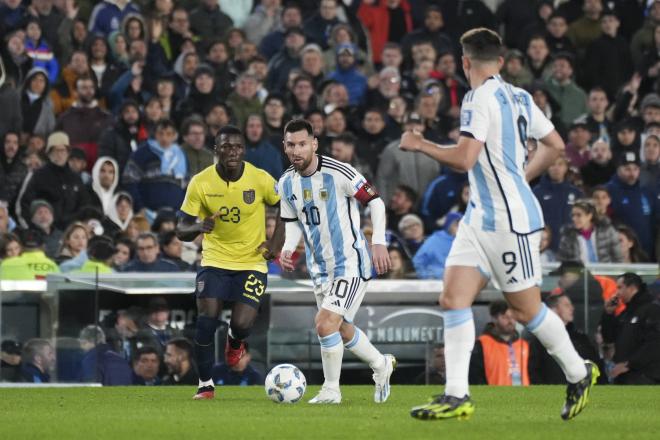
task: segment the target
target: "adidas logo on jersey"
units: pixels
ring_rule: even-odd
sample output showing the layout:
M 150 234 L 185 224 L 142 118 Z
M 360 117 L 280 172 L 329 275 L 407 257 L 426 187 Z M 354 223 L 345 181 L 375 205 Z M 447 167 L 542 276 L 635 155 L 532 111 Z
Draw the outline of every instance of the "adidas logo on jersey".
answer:
M 506 283 L 507 285 L 517 283 L 518 281 L 515 277 L 511 277 Z
M 336 300 L 338 301 L 333 302 L 332 305 L 334 306 L 341 307 L 341 305 L 340 301 Z
M 295 194 L 294 194 L 290 196 L 288 200 L 290 201 L 294 201 L 297 200 L 297 196 L 296 198 Z

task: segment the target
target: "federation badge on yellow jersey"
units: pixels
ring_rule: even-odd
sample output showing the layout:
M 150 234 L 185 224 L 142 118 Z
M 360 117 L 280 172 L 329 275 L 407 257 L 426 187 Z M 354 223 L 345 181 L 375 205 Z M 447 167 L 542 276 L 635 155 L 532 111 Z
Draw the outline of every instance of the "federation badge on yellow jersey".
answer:
M 253 189 L 249 189 L 251 190 L 247 190 L 243 191 L 243 199 L 246 204 L 252 204 L 255 200 L 255 190 Z

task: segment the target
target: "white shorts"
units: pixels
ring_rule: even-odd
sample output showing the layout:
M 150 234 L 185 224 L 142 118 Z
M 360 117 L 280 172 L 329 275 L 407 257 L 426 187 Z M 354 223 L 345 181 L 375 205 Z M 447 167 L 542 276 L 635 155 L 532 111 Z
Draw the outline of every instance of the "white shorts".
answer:
M 464 266 L 475 267 L 499 289 L 505 292 L 514 292 L 541 285 L 542 278 L 540 258 L 540 247 L 541 231 L 523 235 L 507 231 L 500 231 L 494 232 L 478 230 L 461 222 L 447 259 L 446 266 Z
M 358 277 L 354 278 L 337 278 L 314 288 L 314 292 L 318 309 L 322 308 L 343 316 L 345 321 L 352 323 L 366 292 L 368 282 Z

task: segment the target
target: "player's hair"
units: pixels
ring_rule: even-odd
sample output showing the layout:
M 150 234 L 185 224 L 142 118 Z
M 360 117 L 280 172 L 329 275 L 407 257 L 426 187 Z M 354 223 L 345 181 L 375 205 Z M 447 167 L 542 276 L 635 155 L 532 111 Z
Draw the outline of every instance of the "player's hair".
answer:
M 143 355 L 148 354 L 155 354 L 159 359 L 160 361 L 160 355 L 156 348 L 152 346 L 147 345 L 141 347 L 136 350 L 133 356 L 132 360 L 132 364 L 134 364 L 138 362 Z
M 507 302 L 503 300 L 497 300 L 492 302 L 491 302 L 489 306 L 489 313 L 491 317 L 495 318 L 505 313 L 509 308 L 509 306 Z
M 557 306 L 560 299 L 560 298 L 564 297 L 568 297 L 566 294 L 562 293 L 559 294 L 551 295 L 546 298 L 545 302 L 548 308 L 553 308 Z
M 349 132 L 344 132 L 332 139 L 332 142 L 341 142 L 348 145 L 355 147 L 357 140 L 356 136 Z
M 285 133 L 294 133 L 303 130 L 307 132 L 309 136 L 314 136 L 313 128 L 311 123 L 304 119 L 293 119 L 286 124 L 283 131 Z
M 618 279 L 622 279 L 623 283 L 626 287 L 634 286 L 638 288 L 638 292 L 644 292 L 646 288 L 646 285 L 641 277 L 635 273 L 631 272 L 626 272 L 616 278 Z
M 236 135 L 242 137 L 244 137 L 243 131 L 239 128 L 233 125 L 226 125 L 221 128 L 220 129 L 217 134 L 215 140 L 215 144 L 219 146 L 219 140 L 220 136 L 225 135 L 225 136 Z
M 33 338 L 26 342 L 23 348 L 22 357 L 22 361 L 26 363 L 33 362 L 37 354 L 41 354 L 43 350 L 47 347 L 52 346 L 48 340 L 39 338 Z
M 466 32 L 461 36 L 460 41 L 464 55 L 472 60 L 484 62 L 490 62 L 497 61 L 502 56 L 503 48 L 503 44 L 499 35 L 495 32 L 489 29 L 481 27 L 473 29 Z
M 187 357 L 190 362 L 193 358 L 193 347 L 191 343 L 188 339 L 184 338 L 174 338 L 169 340 L 166 345 L 172 345 L 176 347 L 180 351 L 185 352 Z

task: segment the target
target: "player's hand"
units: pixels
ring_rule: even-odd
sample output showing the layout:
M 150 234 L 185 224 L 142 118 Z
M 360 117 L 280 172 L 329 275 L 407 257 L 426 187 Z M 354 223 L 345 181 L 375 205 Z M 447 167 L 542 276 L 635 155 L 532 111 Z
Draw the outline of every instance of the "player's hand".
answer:
M 271 248 L 270 242 L 268 241 L 264 241 L 258 246 L 257 251 L 262 255 L 265 260 L 269 261 L 275 259 L 276 255 L 270 248 Z
M 400 149 L 407 151 L 419 151 L 421 148 L 422 142 L 424 138 L 421 132 L 414 130 L 408 130 L 403 133 L 400 142 Z
M 279 259 L 281 267 L 285 270 L 289 272 L 293 272 L 295 268 L 293 260 L 293 252 L 291 251 L 283 251 L 280 255 L 280 259 Z
M 629 368 L 627 362 L 623 362 L 615 364 L 611 372 L 611 377 L 614 378 L 631 370 Z
M 203 233 L 209 233 L 213 230 L 215 226 L 215 223 L 218 213 L 206 218 L 201 222 L 200 227 L 200 231 Z
M 377 273 L 381 275 L 389 271 L 391 267 L 391 263 L 388 250 L 384 245 L 376 244 L 372 246 L 372 256 L 374 265 Z

